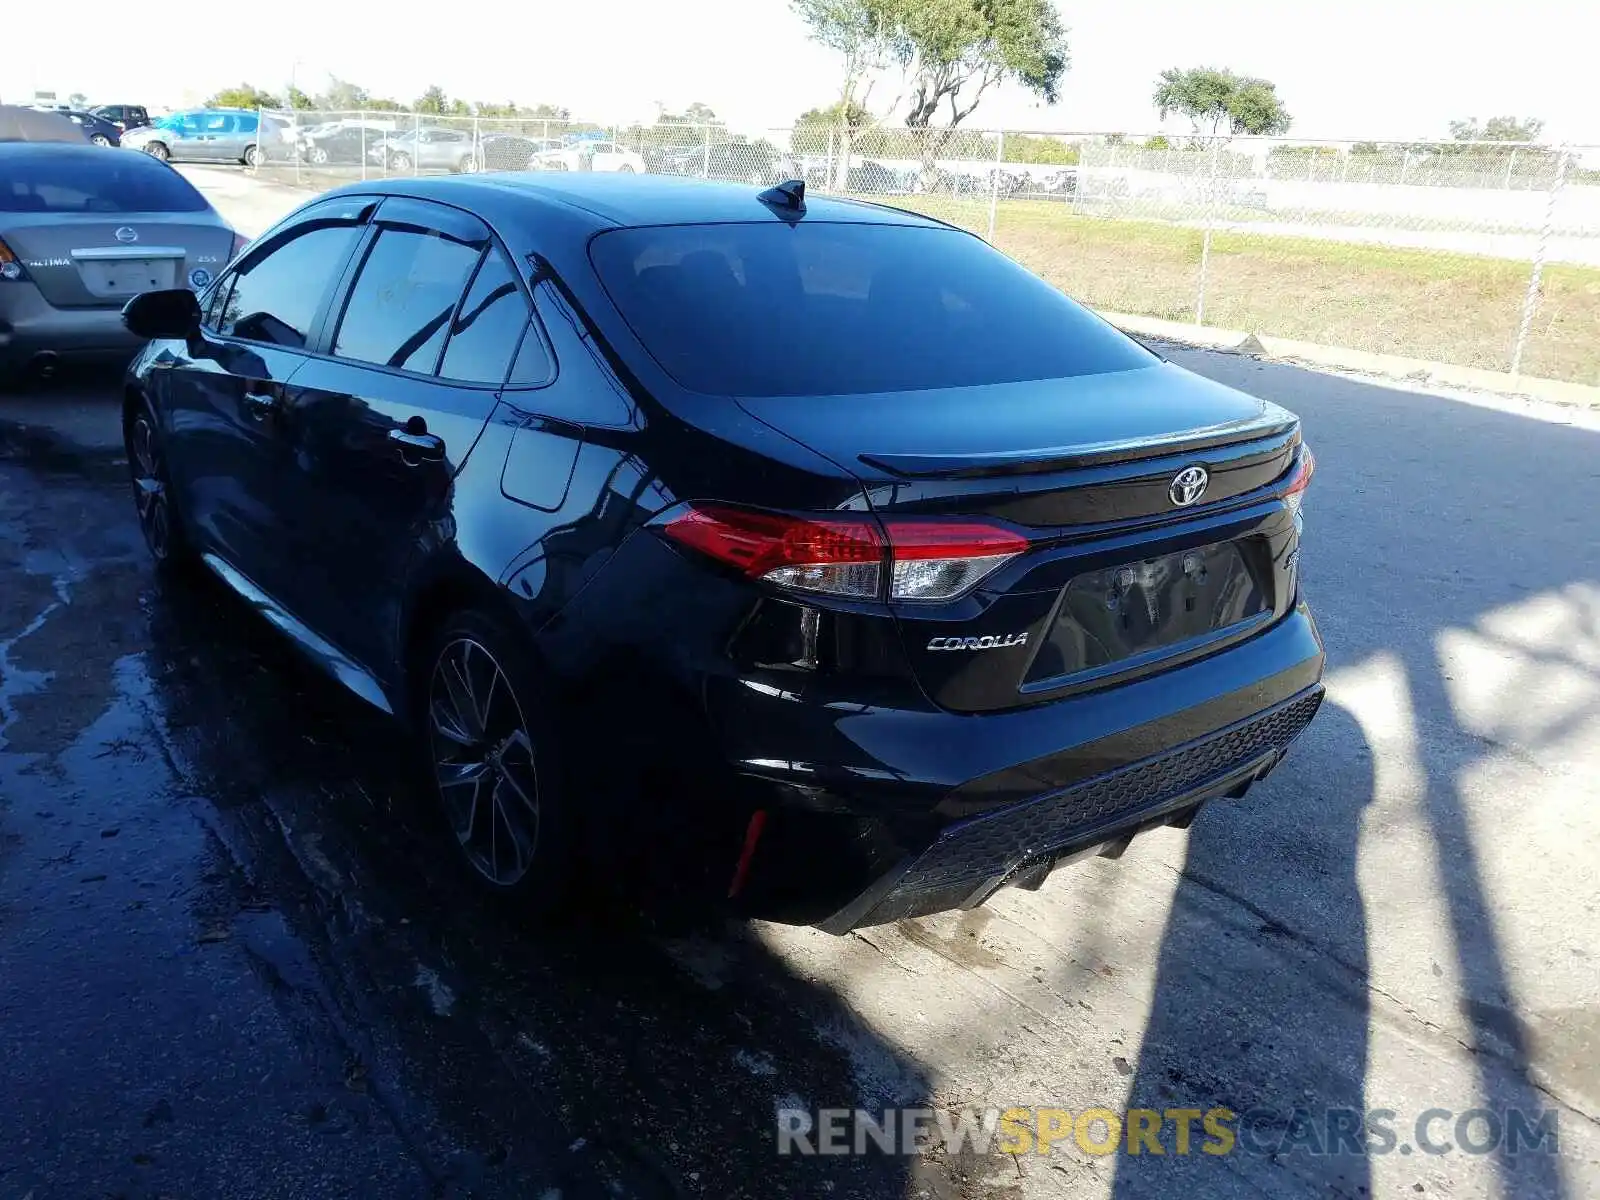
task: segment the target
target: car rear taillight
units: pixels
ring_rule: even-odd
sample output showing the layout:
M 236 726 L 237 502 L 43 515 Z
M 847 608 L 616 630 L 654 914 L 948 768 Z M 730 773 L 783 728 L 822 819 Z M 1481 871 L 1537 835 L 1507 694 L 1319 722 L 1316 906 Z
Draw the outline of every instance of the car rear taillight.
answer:
M 962 595 L 1028 547 L 1026 537 L 989 522 L 945 519 L 933 521 L 895 520 L 882 525 L 872 516 L 852 514 L 789 514 L 698 502 L 680 507 L 657 519 L 657 529 L 678 544 L 699 551 L 746 575 L 787 589 L 849 598 L 928 602 L 949 600 Z
M 1304 494 L 1310 483 L 1315 469 L 1315 458 L 1309 447 L 1303 445 L 1299 459 L 1290 474 L 1284 498 L 1292 514 L 1299 515 Z
M 0 238 L 0 281 L 21 281 L 27 278 L 26 272 L 21 262 L 5 242 Z
M 946 600 L 962 594 L 1026 549 L 1029 541 L 1015 532 L 983 522 L 955 521 L 923 522 L 896 520 L 886 524 L 892 555 L 891 598 L 899 600 Z
M 237 259 L 250 244 L 251 239 L 236 231 L 233 234 L 233 246 L 230 261 Z

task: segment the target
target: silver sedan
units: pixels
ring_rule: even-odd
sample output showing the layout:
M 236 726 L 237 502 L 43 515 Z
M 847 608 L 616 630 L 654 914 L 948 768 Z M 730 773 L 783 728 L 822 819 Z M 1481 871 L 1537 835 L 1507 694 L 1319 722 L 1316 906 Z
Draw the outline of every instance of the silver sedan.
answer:
M 0 385 L 31 372 L 48 376 L 66 358 L 128 359 L 141 343 L 121 325 L 120 309 L 130 297 L 143 291 L 184 287 L 200 290 L 225 266 L 245 242 L 192 185 L 171 167 L 139 152 L 58 143 L 0 142 Z

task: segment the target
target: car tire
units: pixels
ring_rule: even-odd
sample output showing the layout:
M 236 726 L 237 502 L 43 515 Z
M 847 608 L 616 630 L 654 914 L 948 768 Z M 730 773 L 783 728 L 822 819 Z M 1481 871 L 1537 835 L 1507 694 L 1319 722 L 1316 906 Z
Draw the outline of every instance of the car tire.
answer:
M 260 167 L 263 157 L 260 146 L 255 143 L 246 148 L 242 161 L 248 167 L 254 169 Z
M 634 167 L 630 164 L 624 163 L 617 168 L 618 173 L 628 174 L 632 174 L 636 173 Z
M 110 140 L 105 134 L 93 134 L 90 139 L 91 143 L 99 147 L 107 148 L 112 145 Z
M 124 426 L 125 449 L 140 530 L 157 568 L 167 573 L 178 573 L 192 564 L 195 556 L 182 519 L 177 510 L 162 449 L 158 423 L 148 401 L 141 399 L 131 409 Z
M 489 896 L 514 901 L 519 910 L 549 913 L 561 908 L 572 894 L 577 844 L 565 794 L 560 742 L 546 699 L 538 690 L 542 674 L 524 636 L 484 610 L 464 609 L 447 618 L 427 640 L 416 661 L 412 706 L 428 774 L 449 838 L 474 881 Z
M 162 162 L 170 161 L 170 151 L 164 143 L 157 141 L 152 141 L 144 147 L 145 153 Z
M 468 155 L 463 157 L 458 167 L 460 173 L 477 173 L 480 169 L 480 165 L 476 157 L 472 155 Z
M 325 147 L 317 146 L 311 149 L 308 156 L 309 160 L 313 165 L 322 166 L 327 164 L 330 156 L 328 151 Z
M 412 163 L 411 157 L 407 154 L 402 152 L 394 154 L 390 159 L 389 164 L 389 170 L 402 172 L 410 170 Z

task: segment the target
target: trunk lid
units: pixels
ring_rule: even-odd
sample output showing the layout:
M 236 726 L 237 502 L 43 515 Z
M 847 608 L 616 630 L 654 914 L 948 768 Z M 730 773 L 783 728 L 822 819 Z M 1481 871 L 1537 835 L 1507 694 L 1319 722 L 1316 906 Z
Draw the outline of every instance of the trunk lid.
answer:
M 0 237 L 12 249 L 46 301 L 56 308 L 116 308 L 138 292 L 195 285 L 190 277 L 203 270 L 200 286 L 220 272 L 229 260 L 233 245 L 232 232 L 209 213 L 136 214 L 0 213 Z
M 1294 523 L 1282 505 L 1249 505 L 1248 498 L 1289 472 L 1301 441 L 1298 419 L 1282 408 L 1162 362 L 1146 368 L 1096 375 L 924 392 L 811 398 L 778 397 L 739 401 L 747 412 L 858 475 L 873 510 L 885 520 L 928 518 L 993 520 L 1026 533 L 1030 547 L 954 602 L 893 604 L 908 660 L 929 698 L 953 711 L 982 711 L 1021 705 L 1185 661 L 1247 635 L 1286 611 L 1292 599 Z M 1194 496 L 1192 468 L 1205 471 L 1204 489 Z

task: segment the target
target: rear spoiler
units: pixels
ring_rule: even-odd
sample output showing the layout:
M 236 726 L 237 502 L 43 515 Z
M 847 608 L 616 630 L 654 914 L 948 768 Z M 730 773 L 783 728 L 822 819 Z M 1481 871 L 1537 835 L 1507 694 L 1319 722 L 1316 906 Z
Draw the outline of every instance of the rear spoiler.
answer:
M 904 479 L 951 479 L 1033 474 L 1176 455 L 1254 440 L 1278 439 L 1291 432 L 1298 441 L 1299 419 L 1274 405 L 1269 411 L 1249 420 L 1147 438 L 1071 446 L 985 453 L 915 453 L 864 452 L 858 455 L 859 461 Z

